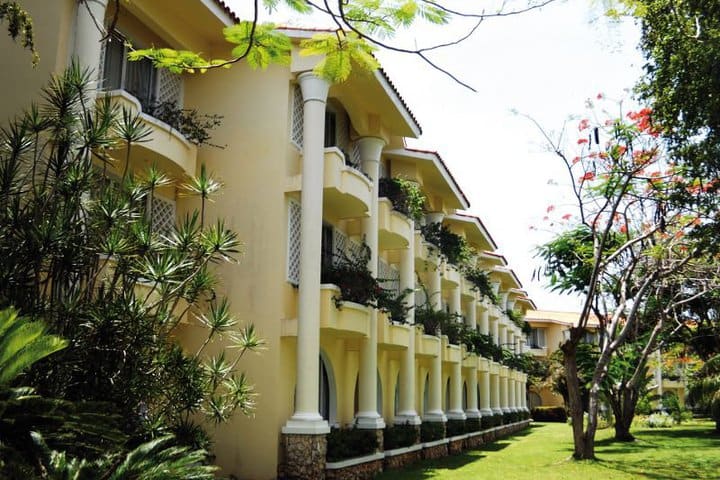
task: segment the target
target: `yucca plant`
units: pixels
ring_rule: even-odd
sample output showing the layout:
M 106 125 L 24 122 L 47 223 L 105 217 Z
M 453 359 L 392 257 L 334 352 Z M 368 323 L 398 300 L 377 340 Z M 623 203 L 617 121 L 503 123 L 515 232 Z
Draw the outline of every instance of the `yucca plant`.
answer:
M 237 370 L 243 354 L 263 346 L 254 328 L 231 322 L 229 305 L 215 294 L 216 281 L 212 265 L 236 261 L 241 246 L 237 237 L 220 219 L 207 219 L 205 205 L 220 186 L 202 166 L 199 177 L 176 187 L 198 197 L 198 209 L 185 215 L 171 231 L 157 227 L 151 208 L 157 188 L 172 188 L 172 180 L 154 166 L 145 172 L 134 171 L 131 153 L 139 143 L 148 141 L 150 133 L 139 117 L 89 88 L 90 73 L 74 64 L 63 73 L 53 78 L 43 92 L 43 105 L 34 105 L 0 131 L 0 287 L 0 308 L 14 305 L 32 320 L 42 320 L 53 334 L 66 338 L 69 346 L 49 359 L 36 363 L 27 380 L 42 396 L 74 401 L 110 402 L 124 419 L 123 431 L 140 438 L 186 429 L 190 418 L 203 418 L 214 422 L 227 420 L 234 411 L 247 411 L 253 406 L 253 392 L 248 380 Z M 235 347 L 220 358 L 208 358 L 205 349 L 187 353 L 176 344 L 175 331 L 181 320 L 196 315 L 207 327 L 208 341 L 224 337 Z

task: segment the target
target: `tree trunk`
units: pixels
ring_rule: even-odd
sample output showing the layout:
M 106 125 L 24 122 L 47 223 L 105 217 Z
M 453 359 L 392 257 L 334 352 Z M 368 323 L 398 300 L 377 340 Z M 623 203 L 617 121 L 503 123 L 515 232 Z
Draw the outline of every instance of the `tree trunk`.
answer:
M 615 440 L 625 442 L 634 441 L 635 437 L 629 432 L 634 418 L 636 405 L 639 398 L 639 393 L 635 387 L 627 385 L 622 385 L 618 394 L 618 402 L 620 408 L 616 411 L 614 408 L 615 424 Z
M 567 389 L 569 414 L 572 421 L 574 447 L 573 458 L 578 459 L 589 459 L 594 458 L 594 439 L 591 439 L 589 452 L 587 439 L 583 427 L 584 413 L 577 369 L 577 360 L 576 358 L 577 346 L 574 342 L 569 341 L 562 345 Z

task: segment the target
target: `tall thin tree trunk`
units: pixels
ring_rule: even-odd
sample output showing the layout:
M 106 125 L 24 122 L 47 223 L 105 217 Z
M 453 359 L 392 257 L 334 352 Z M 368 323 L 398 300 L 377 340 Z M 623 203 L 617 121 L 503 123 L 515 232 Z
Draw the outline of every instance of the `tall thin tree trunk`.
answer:
M 569 341 L 562 345 L 567 389 L 569 414 L 572 422 L 574 449 L 573 457 L 577 459 L 584 459 L 584 452 L 583 411 L 582 400 L 578 376 L 576 356 L 577 346 L 574 342 Z

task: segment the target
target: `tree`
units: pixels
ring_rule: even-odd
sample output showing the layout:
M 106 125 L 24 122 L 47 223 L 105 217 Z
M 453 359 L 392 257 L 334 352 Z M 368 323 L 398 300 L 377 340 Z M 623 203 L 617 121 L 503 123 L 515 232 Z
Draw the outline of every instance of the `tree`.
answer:
M 33 24 L 31 17 L 26 10 L 24 10 L 18 2 L 11 0 L 2 0 L 0 3 L 0 21 L 7 21 L 8 35 L 16 42 L 19 37 L 22 47 L 30 51 L 33 66 L 37 65 L 39 58 L 38 52 L 36 51 Z
M 0 308 L 18 306 L 28 318 L 45 322 L 51 332 L 68 340 L 68 348 L 35 365 L 28 379 L 41 395 L 73 401 L 102 401 L 112 403 L 123 416 L 125 433 L 141 437 L 169 430 L 183 435 L 190 444 L 207 445 L 191 417 L 222 423 L 235 411 L 249 411 L 253 405 L 252 386 L 237 368 L 242 355 L 263 345 L 252 325 L 238 326 L 226 299 L 216 297 L 212 264 L 234 261 L 240 245 L 234 233 L 225 228 L 222 220 L 211 221 L 205 217 L 205 203 L 220 187 L 202 167 L 200 175 L 183 186 L 187 194 L 199 197 L 199 210 L 188 212 L 175 228 L 161 230 L 152 213 L 156 190 L 171 181 L 154 167 L 138 176 L 129 165 L 131 149 L 150 135 L 137 116 L 119 108 L 106 97 L 91 101 L 87 72 L 74 65 L 52 80 L 44 92 L 45 105 L 33 105 L 0 132 L 0 223 L 4 226 L 0 241 Z M 172 335 L 182 319 L 205 325 L 208 337 L 197 352 L 184 352 Z M 235 352 L 206 357 L 206 347 L 223 336 L 229 339 Z
M 578 155 L 570 157 L 563 152 L 562 140 L 554 140 L 541 128 L 549 147 L 567 168 L 576 213 L 565 213 L 559 222 L 563 229 L 552 240 L 539 248 L 538 254 L 545 264 L 542 273 L 548 277 L 554 291 L 581 293 L 585 299 L 577 326 L 571 327 L 569 338 L 562 343 L 570 415 L 573 421 L 574 457 L 580 459 L 594 458 L 594 441 L 600 392 L 613 356 L 636 333 L 653 297 L 668 299 L 656 311 L 642 354 L 645 358 L 653 350 L 664 324 L 677 308 L 710 290 L 716 274 L 710 271 L 699 279 L 693 294 L 664 297 L 667 284 L 672 278 L 687 279 L 688 268 L 705 263 L 702 247 L 692 238 L 695 232 L 714 212 L 673 203 L 672 193 L 683 188 L 704 189 L 694 180 L 686 180 L 675 172 L 676 165 L 668 161 L 662 143 L 657 140 L 661 129 L 653 122 L 651 109 L 646 108 L 636 112 L 628 112 L 627 117 L 603 119 L 597 115 L 579 121 Z M 600 350 L 588 389 L 588 423 L 584 429 L 582 397 L 578 379 L 577 348 L 583 338 L 592 313 L 600 322 Z M 638 370 L 636 377 L 639 383 L 642 372 Z
M 546 6 L 556 0 L 529 0 L 518 8 L 504 9 L 506 2 L 502 2 L 500 9 L 486 13 L 486 7 L 455 9 L 451 2 L 443 0 L 355 0 L 331 2 L 316 2 L 309 0 L 256 0 L 253 5 L 253 18 L 223 29 L 224 39 L 234 45 L 228 59 L 206 59 L 196 52 L 159 48 L 137 50 L 130 53 L 130 59 L 151 58 L 158 68 L 167 68 L 175 72 L 202 72 L 214 68 L 225 68 L 244 59 L 251 68 L 265 68 L 271 64 L 287 64 L 290 60 L 291 41 L 275 24 L 258 22 L 261 9 L 270 13 L 283 6 L 296 14 L 320 16 L 332 26 L 332 31 L 318 33 L 300 43 L 300 55 L 319 55 L 323 57 L 315 68 L 316 74 L 333 82 L 342 82 L 348 78 L 353 68 L 375 70 L 380 66 L 372 53 L 378 49 L 385 49 L 416 56 L 431 67 L 447 75 L 454 81 L 474 91 L 472 87 L 462 81 L 432 59 L 432 52 L 456 45 L 470 38 L 487 19 L 516 15 Z M 448 41 L 412 48 L 403 47 L 392 40 L 398 32 L 417 26 L 419 22 L 440 26 L 455 22 L 456 31 L 461 32 Z

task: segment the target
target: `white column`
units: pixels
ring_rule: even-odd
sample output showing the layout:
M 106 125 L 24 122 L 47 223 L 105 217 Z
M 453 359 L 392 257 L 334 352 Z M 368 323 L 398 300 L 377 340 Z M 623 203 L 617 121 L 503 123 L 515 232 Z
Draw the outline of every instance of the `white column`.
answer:
M 479 374 L 480 378 L 480 411 L 482 416 L 492 416 L 493 412 L 491 408 L 491 376 L 489 370 L 480 370 Z
M 490 330 L 489 332 L 492 337 L 495 344 L 498 345 L 501 343 L 499 337 L 499 316 L 491 314 L 489 317 L 489 324 Z
M 523 379 L 523 375 L 518 374 L 517 379 L 515 384 L 516 386 L 516 397 L 515 401 L 516 409 L 519 413 L 520 412 L 524 411 L 523 399 L 524 395 L 523 387 L 524 383 Z
M 523 376 L 521 384 L 521 400 L 523 409 L 526 413 L 530 411 L 527 405 L 527 374 L 523 374 Z
M 506 336 L 507 336 L 506 348 L 510 350 L 511 352 L 516 353 L 515 348 L 515 337 L 514 332 L 512 328 L 508 328 Z
M 358 428 L 373 429 L 380 429 L 385 427 L 383 419 L 378 412 L 377 395 L 377 309 L 370 309 L 369 336 L 361 341 L 359 377 L 359 395 L 358 406 L 359 410 L 356 416 L 356 424 Z M 385 143 L 383 139 L 375 137 L 362 137 L 358 141 L 361 162 L 363 169 L 372 181 L 371 205 L 368 217 L 362 218 L 362 229 L 365 241 L 371 253 L 368 267 L 373 277 L 377 277 L 378 259 L 378 186 L 380 157 Z
M 108 0 L 85 0 L 77 2 L 77 8 L 74 45 L 73 54 L 78 60 L 81 66 L 85 68 L 90 68 L 93 72 L 92 76 L 93 80 L 97 80 L 97 76 L 99 72 L 102 46 L 100 41 L 105 34 L 104 20 Z
M 494 415 L 502 415 L 503 411 L 501 407 L 501 393 L 499 369 L 494 365 L 494 369 L 497 373 L 491 371 L 491 408 Z
M 475 299 L 471 299 L 468 304 L 467 319 L 467 325 L 473 332 L 477 330 L 477 302 Z
M 462 315 L 461 298 L 460 286 L 456 286 L 451 288 L 449 298 L 449 305 L 450 313 L 457 315 Z M 459 322 L 463 320 L 458 319 Z
M 508 291 L 504 291 L 499 293 L 498 298 L 499 296 L 499 304 L 503 311 L 503 312 L 507 310 L 508 308 L 507 304 L 509 293 Z
M 490 334 L 489 317 L 489 312 L 488 305 L 483 302 L 480 306 L 479 330 L 481 334 L 488 335 Z
M 512 412 L 517 412 L 516 403 L 516 387 L 515 372 L 511 370 L 508 376 L 508 409 Z
M 462 371 L 460 362 L 451 363 L 450 394 L 450 403 L 449 410 L 447 415 L 448 419 L 459 420 L 465 420 L 466 417 L 462 407 Z
M 437 338 L 437 356 L 432 358 L 429 376 L 430 387 L 429 392 L 428 407 L 426 412 L 423 417 L 423 421 L 438 422 L 445 422 L 447 419 L 442 409 L 442 342 L 440 338 Z
M 506 326 L 500 318 L 497 323 L 497 327 L 498 335 L 497 345 L 501 346 L 503 348 L 507 348 L 506 341 L 507 337 L 506 332 Z
M 440 267 L 440 263 L 436 253 L 432 253 L 433 257 L 438 261 L 433 265 L 429 265 L 428 294 L 429 298 L 429 302 L 433 310 L 438 311 L 442 309 L 442 300 Z M 434 335 L 436 332 L 425 332 Z
M 503 413 L 510 413 L 509 405 L 508 384 L 508 377 L 509 369 L 506 367 L 500 367 L 500 407 Z
M 400 401 L 398 414 L 395 418 L 395 424 L 420 424 L 420 418 L 415 409 L 415 343 L 414 310 L 415 299 L 414 242 L 410 241 L 407 249 L 401 250 L 400 267 L 400 291 L 411 290 L 404 299 L 406 306 L 411 307 L 407 312 L 405 320 L 411 326 L 409 332 L 410 336 L 407 349 L 402 353 L 400 369 Z M 413 221 L 410 219 L 411 231 L 414 231 Z
M 328 423 L 319 415 L 319 339 L 321 248 L 323 197 L 324 141 L 325 107 L 329 83 L 311 73 L 307 72 L 298 76 L 304 103 L 302 188 L 301 197 L 301 238 L 299 300 L 298 307 L 296 381 L 295 412 L 283 429 L 283 433 L 318 434 L 329 432 Z
M 467 418 L 481 418 L 481 413 L 478 407 L 478 396 L 477 392 L 478 388 L 478 370 L 476 366 L 472 366 L 468 371 L 467 389 L 468 393 L 467 407 L 465 413 Z

